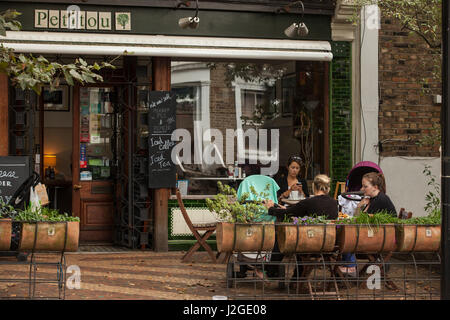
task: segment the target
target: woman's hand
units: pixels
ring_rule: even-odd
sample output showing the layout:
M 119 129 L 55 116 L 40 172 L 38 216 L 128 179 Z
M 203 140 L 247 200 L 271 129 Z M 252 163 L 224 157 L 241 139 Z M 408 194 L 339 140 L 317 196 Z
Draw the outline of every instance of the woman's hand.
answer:
M 271 200 L 266 200 L 263 202 L 266 208 L 268 209 L 274 206 L 274 202 Z
M 281 196 L 284 198 L 288 198 L 290 195 L 291 190 L 288 190 L 284 192 L 284 194 L 283 192 Z
M 357 208 L 360 208 L 369 204 L 369 198 L 363 198 L 359 203 L 357 206 Z
M 303 190 L 303 186 L 300 184 L 294 184 L 291 188 L 291 190 L 298 191 L 300 195 L 301 194 L 304 194 Z
M 275 203 L 271 200 L 265 200 L 263 203 L 267 209 L 268 209 L 275 206 Z M 277 208 L 286 209 L 286 207 L 281 205 L 277 205 Z

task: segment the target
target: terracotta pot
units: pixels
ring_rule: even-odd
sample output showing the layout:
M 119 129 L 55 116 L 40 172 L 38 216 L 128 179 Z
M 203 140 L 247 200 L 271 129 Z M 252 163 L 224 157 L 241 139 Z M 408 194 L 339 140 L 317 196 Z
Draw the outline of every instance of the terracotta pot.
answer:
M 315 252 L 332 252 L 335 246 L 336 234 L 336 228 L 334 224 L 311 225 L 280 224 L 276 226 L 276 230 L 278 239 L 278 245 L 281 253 L 293 253 L 306 252 L 310 253 Z
M 30 250 L 41 251 L 77 251 L 79 239 L 79 222 L 75 221 L 67 222 L 67 240 L 66 237 L 66 222 L 48 222 L 26 223 L 22 223 L 20 240 L 19 245 L 19 251 L 26 251 Z M 63 245 L 66 240 L 66 246 Z M 35 235 L 37 229 L 37 237 Z M 34 242 L 36 238 L 36 244 Z
M 395 232 L 395 226 L 392 224 L 387 224 L 383 225 L 374 226 L 360 225 L 337 225 L 337 244 L 339 247 L 341 252 L 346 253 L 361 253 L 384 252 L 396 251 Z
M 219 252 L 230 252 L 234 251 L 239 252 L 271 251 L 273 248 L 275 240 L 275 225 L 272 223 L 235 223 L 221 222 L 217 224 L 216 234 L 217 248 Z
M 430 252 L 439 251 L 440 247 L 441 237 L 441 225 L 432 225 L 428 226 L 422 225 L 396 225 L 396 231 L 397 251 L 402 252 Z
M 11 240 L 12 227 L 12 223 L 11 219 L 0 219 L 0 250 L 10 250 Z

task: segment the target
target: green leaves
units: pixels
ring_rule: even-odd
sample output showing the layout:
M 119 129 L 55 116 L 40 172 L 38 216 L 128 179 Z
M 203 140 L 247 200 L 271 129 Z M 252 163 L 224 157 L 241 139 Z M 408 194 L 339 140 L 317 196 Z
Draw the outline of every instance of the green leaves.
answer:
M 31 89 L 40 94 L 42 85 L 48 85 L 53 89 L 59 85 L 61 76 L 70 85 L 74 85 L 75 81 L 81 84 L 102 82 L 103 78 L 97 72 L 104 68 L 115 68 L 111 63 L 103 62 L 99 64 L 89 65 L 84 59 L 80 58 L 76 59 L 74 63 L 64 65 L 59 63 L 49 62 L 44 56 L 34 57 L 33 55 L 19 54 L 14 53 L 13 50 L 6 48 L 1 43 L 0 50 L 0 72 L 5 73 L 9 76 L 13 84 L 18 86 L 24 90 Z M 0 15 L 0 35 L 5 36 L 7 30 L 20 30 L 21 26 L 20 22 L 13 20 L 21 14 L 14 10 L 8 10 Z
M 375 226 L 377 227 L 384 224 L 407 224 L 430 225 L 436 225 L 441 224 L 441 210 L 435 210 L 424 217 L 417 217 L 409 219 L 400 219 L 391 215 L 387 212 L 383 211 L 373 214 L 362 213 L 358 216 L 350 218 L 338 220 L 334 223 L 339 224 L 354 224 Z
M 16 214 L 16 212 L 13 206 L 10 205 L 5 203 L 2 198 L 1 200 L 0 198 L 0 218 L 10 218 Z
M 57 209 L 53 209 L 46 207 L 42 207 L 40 211 L 38 210 L 33 210 L 30 203 L 28 207 L 23 210 L 18 210 L 17 214 L 14 218 L 15 221 L 30 222 L 47 221 L 51 222 L 74 221 L 79 221 L 81 220 L 77 217 L 70 216 L 66 213 L 62 214 L 61 215 Z
M 239 201 L 238 202 L 236 190 L 228 185 L 224 185 L 220 182 L 217 182 L 219 193 L 212 199 L 206 199 L 206 203 L 210 211 L 216 212 L 220 219 L 229 222 L 249 223 L 258 221 L 261 216 L 267 213 L 267 208 L 260 202 L 268 196 L 268 193 L 262 192 L 259 195 L 254 188 L 250 187 L 251 194 L 260 201 L 247 201 L 250 197 L 250 193 L 243 193 Z M 267 185 L 265 190 L 269 190 L 269 185 Z
M 20 22 L 15 20 L 21 13 L 18 12 L 13 9 L 8 9 L 8 10 L 1 14 L 0 15 L 0 35 L 2 36 L 6 36 L 6 30 L 20 31 L 21 27 L 21 23 Z
M 437 182 L 436 180 L 436 176 L 432 174 L 431 170 L 431 166 L 427 165 L 425 165 L 423 172 L 425 175 L 429 180 L 427 184 L 430 188 L 431 186 L 433 190 L 428 192 L 425 197 L 426 203 L 425 207 L 423 208 L 430 214 L 432 214 L 438 211 L 440 212 L 441 206 L 440 208 L 441 203 L 440 198 L 441 200 L 440 186 Z

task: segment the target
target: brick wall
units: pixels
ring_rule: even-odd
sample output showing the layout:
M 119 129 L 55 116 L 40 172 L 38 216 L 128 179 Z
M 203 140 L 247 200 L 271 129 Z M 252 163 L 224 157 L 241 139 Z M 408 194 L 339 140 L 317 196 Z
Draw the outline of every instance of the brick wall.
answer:
M 430 51 L 422 39 L 403 30 L 395 21 L 388 19 L 382 19 L 381 28 L 379 32 L 379 79 L 380 97 L 379 120 L 379 141 L 383 141 L 381 156 L 439 156 L 438 146 L 434 147 L 417 145 L 417 141 L 424 136 L 432 133 L 433 124 L 439 125 L 441 105 L 433 104 L 433 94 L 441 94 L 441 84 L 431 79 L 430 62 L 426 66 L 422 64 L 430 61 Z M 430 92 L 424 92 L 422 78 L 431 80 L 429 86 Z
M 225 78 L 225 68 L 223 64 L 216 64 L 216 68 L 211 69 L 210 103 L 210 118 L 211 128 L 218 129 L 222 132 L 224 140 L 224 159 L 226 159 L 226 150 L 225 146 L 226 140 L 226 129 L 236 129 L 235 95 L 235 93 L 232 87 L 228 87 Z M 235 142 L 235 150 L 236 148 L 236 140 Z

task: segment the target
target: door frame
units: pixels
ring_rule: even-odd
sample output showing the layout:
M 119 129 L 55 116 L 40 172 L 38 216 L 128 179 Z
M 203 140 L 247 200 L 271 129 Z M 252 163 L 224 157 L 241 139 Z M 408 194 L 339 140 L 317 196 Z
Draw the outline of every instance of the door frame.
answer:
M 106 88 L 115 87 L 118 85 L 110 81 L 98 84 L 91 84 L 84 86 L 76 83 L 73 87 L 73 98 L 72 141 L 72 209 L 73 215 L 80 218 L 80 238 L 82 238 L 82 233 L 86 233 L 87 239 L 91 237 L 87 233 L 94 231 L 89 229 L 81 230 L 84 223 L 84 219 L 86 215 L 82 215 L 82 190 L 76 190 L 77 187 L 90 182 L 92 187 L 95 181 L 80 181 L 80 170 L 79 166 L 80 152 L 80 116 L 81 112 L 80 103 L 80 87 L 93 88 Z M 110 240 L 94 240 L 84 239 L 80 241 L 83 241 L 89 242 L 114 243 L 114 223 L 113 223 Z M 109 233 L 109 228 L 105 228 L 105 232 L 100 226 L 98 232 L 103 232 Z M 114 200 L 116 196 L 116 191 L 113 187 L 113 192 L 111 196 Z M 96 201 L 96 199 L 92 199 L 92 203 Z M 115 212 L 112 212 L 114 222 L 114 216 Z M 101 203 L 102 199 L 97 200 Z M 88 203 L 91 201 L 85 201 Z

